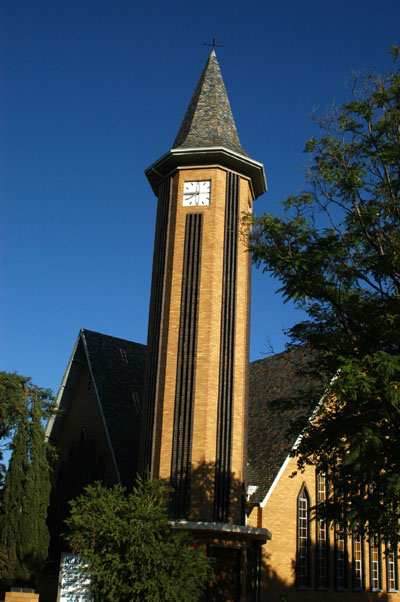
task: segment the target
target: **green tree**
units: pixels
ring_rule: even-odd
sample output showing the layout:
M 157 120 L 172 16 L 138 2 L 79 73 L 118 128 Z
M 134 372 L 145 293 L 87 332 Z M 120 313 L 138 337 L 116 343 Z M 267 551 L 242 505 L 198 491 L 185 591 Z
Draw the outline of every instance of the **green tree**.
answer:
M 28 411 L 22 412 L 18 421 L 12 443 L 12 452 L 4 484 L 0 517 L 0 577 L 3 582 L 10 582 L 21 579 L 26 582 L 27 577 L 24 564 L 19 550 L 23 533 L 22 505 L 24 501 L 24 485 L 28 462 L 27 454 L 28 436 Z
M 161 480 L 139 480 L 131 493 L 127 493 L 119 484 L 109 489 L 98 483 L 88 486 L 80 497 L 70 503 L 72 512 L 66 522 L 70 532 L 65 536 L 73 552 L 88 564 L 86 569 L 90 574 L 92 592 L 96 599 L 106 602 L 169 602 L 189 602 L 197 600 L 205 584 L 211 576 L 209 559 L 201 549 L 193 546 L 188 534 L 172 528 L 167 517 L 168 489 Z
M 31 379 L 15 374 L 0 373 L 1 403 L 8 420 L 7 436 L 12 436 L 10 447 L 12 452 L 3 485 L 0 509 L 0 580 L 6 583 L 30 583 L 34 584 L 36 577 L 42 568 L 47 555 L 49 536 L 46 524 L 46 518 L 50 492 L 49 469 L 47 458 L 47 445 L 45 440 L 42 419 L 48 416 L 52 408 L 52 397 L 50 391 L 38 387 L 32 383 Z M 7 415 L 7 405 L 12 411 Z
M 18 419 L 24 406 L 24 401 L 21 395 L 21 381 L 19 375 L 4 372 L 0 372 L 0 463 L 3 458 L 3 450 L 6 444 L 7 439 L 15 428 Z M 0 478 L 3 479 L 5 466 L 1 463 L 0 468 Z
M 372 72 L 362 77 L 353 76 L 350 101 L 339 108 L 333 107 L 324 118 L 316 118 L 322 136 L 307 142 L 305 151 L 309 157 L 306 191 L 285 201 L 283 218 L 268 213 L 255 219 L 250 244 L 254 261 L 278 280 L 285 300 L 290 300 L 307 314 L 307 318 L 289 329 L 290 345 L 308 344 L 315 353 L 309 376 L 327 384 L 324 400 L 295 451 L 300 469 L 309 462 L 333 477 L 336 493 L 320 511 L 328 518 L 347 519 L 349 529 L 360 527 L 394 542 L 399 540 L 400 446 L 400 98 L 400 76 L 396 61 L 400 50 L 393 46 L 394 66 L 383 78 Z M 320 392 L 317 387 L 308 400 L 314 405 Z

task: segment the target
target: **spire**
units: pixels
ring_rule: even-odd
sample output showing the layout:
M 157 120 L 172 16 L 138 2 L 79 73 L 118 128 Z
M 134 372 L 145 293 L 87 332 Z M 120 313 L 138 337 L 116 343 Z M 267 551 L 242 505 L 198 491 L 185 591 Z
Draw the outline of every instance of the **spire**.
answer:
M 240 143 L 228 98 L 214 49 L 213 49 L 208 60 L 195 90 L 172 148 L 199 148 L 222 147 L 240 154 L 247 156 Z
M 252 159 L 243 149 L 240 143 L 217 59 L 213 48 L 203 71 L 183 120 L 172 148 L 151 165 L 145 172 L 156 196 L 159 194 L 159 185 L 178 167 L 217 164 L 230 170 L 235 171 L 250 179 L 255 199 L 267 190 L 264 168 L 262 164 Z

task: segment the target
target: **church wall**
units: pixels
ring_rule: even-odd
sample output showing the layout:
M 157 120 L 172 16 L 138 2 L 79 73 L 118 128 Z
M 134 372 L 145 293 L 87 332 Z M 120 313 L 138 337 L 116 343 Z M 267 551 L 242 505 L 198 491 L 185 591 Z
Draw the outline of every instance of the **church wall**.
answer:
M 61 463 L 67 461 L 73 444 L 79 449 L 79 443 L 83 433 L 88 443 L 95 440 L 97 453 L 102 455 L 102 471 L 107 482 L 114 482 L 118 480 L 109 446 L 94 387 L 89 374 L 89 370 L 86 365 L 82 370 L 72 399 L 67 411 L 62 418 L 63 422 L 56 443 L 57 461 L 53 468 L 53 479 L 57 477 L 58 470 Z
M 160 189 L 160 206 L 170 200 L 164 227 L 167 232 L 164 244 L 164 268 L 153 275 L 153 281 L 150 321 L 160 314 L 156 353 L 151 349 L 149 354 L 157 364 L 157 375 L 153 377 L 154 393 L 153 454 L 152 475 L 175 480 L 177 498 L 190 498 L 190 515 L 192 519 L 212 520 L 213 516 L 223 512 L 229 514 L 230 519 L 239 524 L 242 519 L 241 507 L 242 487 L 245 460 L 243 443 L 246 439 L 246 406 L 248 382 L 248 345 L 249 285 L 250 280 L 249 257 L 245 242 L 239 231 L 239 219 L 252 205 L 252 191 L 248 179 L 217 165 L 204 167 L 180 167 L 169 177 L 167 194 L 164 181 Z M 210 205 L 183 205 L 184 182 L 211 180 Z M 224 507 L 225 492 L 230 489 L 232 502 L 228 508 Z M 186 515 L 189 510 L 179 507 L 174 510 L 176 515 Z M 145 396 L 146 411 L 150 410 L 153 401 Z M 186 485 L 186 472 L 190 474 L 190 485 Z M 219 465 L 219 480 L 214 476 Z
M 232 500 L 240 496 L 239 488 L 243 481 L 247 462 L 247 434 L 248 378 L 249 346 L 250 318 L 251 272 L 250 255 L 241 225 L 239 225 L 237 272 L 237 284 L 238 292 L 236 298 L 236 314 L 234 368 L 235 372 L 233 398 L 234 402 L 232 456 L 232 466 L 241 467 L 241 471 L 232 475 L 234 483 L 231 494 Z M 249 182 L 246 178 L 240 178 L 240 187 L 239 220 L 251 209 L 253 200 Z
M 66 545 L 61 535 L 65 530 L 64 520 L 69 514 L 69 500 L 73 499 L 80 495 L 85 486 L 98 480 L 110 485 L 118 481 L 92 382 L 89 378 L 89 371 L 87 366 L 83 367 L 68 409 L 62 419 L 62 425 L 56 442 L 51 442 L 55 447 L 57 459 L 52 468 L 51 476 L 52 484 L 50 503 L 48 514 L 48 525 L 50 533 L 50 541 L 49 554 L 46 567 L 46 572 L 58 575 L 60 556 L 62 551 L 66 551 Z
M 171 220 L 174 224 L 174 237 L 170 236 L 169 245 L 173 245 L 173 261 L 169 261 L 167 265 L 166 281 L 171 283 L 166 293 L 169 297 L 168 302 L 168 320 L 170 327 L 163 330 L 162 348 L 166 356 L 165 371 L 163 418 L 163 429 L 160 456 L 160 477 L 168 478 L 170 473 L 174 417 L 174 403 L 167 403 L 175 397 L 176 370 L 181 302 L 182 271 L 185 230 L 185 218 L 187 213 L 202 213 L 204 217 L 202 244 L 202 258 L 200 282 L 196 374 L 196 388 L 195 395 L 196 403 L 194 408 L 192 457 L 195 468 L 203 463 L 207 464 L 215 461 L 216 420 L 218 389 L 218 368 L 219 352 L 218 345 L 210 342 L 219 341 L 221 321 L 209 318 L 220 314 L 221 292 L 220 274 L 222 270 L 222 256 L 223 236 L 215 237 L 215 231 L 223 231 L 224 204 L 216 204 L 214 191 L 225 187 L 225 172 L 217 169 L 211 170 L 196 169 L 179 171 L 173 179 L 173 197 L 178 196 L 177 202 L 171 205 Z M 183 181 L 193 179 L 209 179 L 214 178 L 211 190 L 211 211 L 206 211 L 201 207 L 182 207 Z M 172 247 L 167 256 L 172 257 Z M 201 361 L 206 356 L 207 362 Z
M 309 586 L 296 586 L 297 524 L 297 501 L 302 486 L 306 485 L 311 508 L 316 502 L 316 470 L 312 467 L 306 467 L 305 471 L 291 477 L 296 468 L 296 460 L 291 458 L 264 507 L 254 508 L 248 520 L 248 525 L 268 528 L 272 534 L 272 540 L 263 546 L 262 561 L 262 589 L 261 602 L 273 600 L 288 602 L 300 600 L 307 602 L 321 601 L 339 602 L 345 599 L 355 600 L 382 600 L 386 602 L 399 602 L 400 596 L 399 592 L 389 592 L 387 586 L 386 561 L 383 553 L 384 545 L 381 546 L 380 565 L 381 590 L 371 592 L 370 569 L 370 552 L 368 543 L 363 541 L 363 555 L 364 591 L 356 591 L 353 585 L 352 562 L 352 538 L 346 538 L 347 560 L 345 564 L 345 573 L 346 587 L 335 588 L 335 559 L 334 547 L 335 534 L 332 524 L 328 530 L 329 552 L 328 569 L 329 587 L 317 588 L 316 564 L 317 552 L 316 542 L 317 530 L 316 520 L 311 520 L 309 526 L 310 541 L 309 552 Z

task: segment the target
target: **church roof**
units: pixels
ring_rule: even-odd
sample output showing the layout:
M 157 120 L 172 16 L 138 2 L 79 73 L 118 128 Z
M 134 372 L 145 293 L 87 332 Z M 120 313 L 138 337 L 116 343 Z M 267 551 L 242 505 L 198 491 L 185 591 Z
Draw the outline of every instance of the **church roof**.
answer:
M 300 432 L 290 435 L 289 430 L 290 424 L 295 420 L 304 420 L 304 426 L 310 413 L 309 407 L 301 405 L 293 406 L 287 401 L 293 396 L 302 392 L 311 392 L 319 384 L 312 380 L 308 372 L 312 356 L 306 346 L 298 346 L 287 351 L 259 360 L 250 363 L 249 372 L 248 454 L 247 481 L 249 485 L 257 485 L 257 489 L 251 497 L 249 504 L 253 505 L 261 502 L 266 495 L 281 467 L 291 450 Z M 318 388 L 323 389 L 323 384 Z
M 204 69 L 193 95 L 172 148 L 194 148 L 223 147 L 243 155 L 247 156 L 240 143 L 227 94 L 220 69 L 214 49 L 213 49 Z
M 129 486 L 136 471 L 140 433 L 140 418 L 145 356 L 145 345 L 87 330 L 81 329 L 57 398 L 58 407 L 62 411 L 48 423 L 46 434 L 56 440 L 65 413 L 72 398 L 83 364 L 87 362 L 93 381 L 118 472 L 122 483 Z M 293 395 L 302 391 L 311 391 L 315 386 L 307 372 L 312 356 L 305 346 L 300 346 L 284 352 L 250 363 L 249 372 L 248 453 L 247 480 L 248 485 L 257 485 L 257 489 L 251 497 L 250 504 L 255 505 L 263 500 L 294 444 L 297 434 L 288 437 L 289 426 L 294 419 L 303 418 L 305 423 L 310 411 L 302 406 L 294 407 L 287 402 Z
M 143 390 L 144 363 L 146 346 L 141 344 L 83 329 L 80 334 L 84 341 L 92 377 L 95 384 L 122 484 L 127 486 L 132 483 L 137 472 L 131 469 L 137 462 L 140 433 L 140 424 L 141 402 Z
M 74 397 L 83 367 L 87 364 L 92 379 L 104 425 L 120 479 L 125 486 L 131 485 L 136 474 L 140 431 L 140 419 L 144 369 L 145 345 L 87 330 L 81 329 L 73 351 L 56 400 L 58 413 L 50 419 L 46 428 L 46 434 L 53 442 L 57 441 L 64 417 Z

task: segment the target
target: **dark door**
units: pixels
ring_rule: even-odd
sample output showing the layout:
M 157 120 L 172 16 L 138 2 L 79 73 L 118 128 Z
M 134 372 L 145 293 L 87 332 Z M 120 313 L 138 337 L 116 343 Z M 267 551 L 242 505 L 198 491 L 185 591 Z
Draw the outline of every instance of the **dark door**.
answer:
M 208 549 L 208 555 L 214 559 L 214 568 L 216 577 L 214 582 L 209 585 L 207 593 L 207 602 L 240 602 L 241 586 L 241 575 L 242 553 L 240 549 L 227 547 L 210 546 Z

